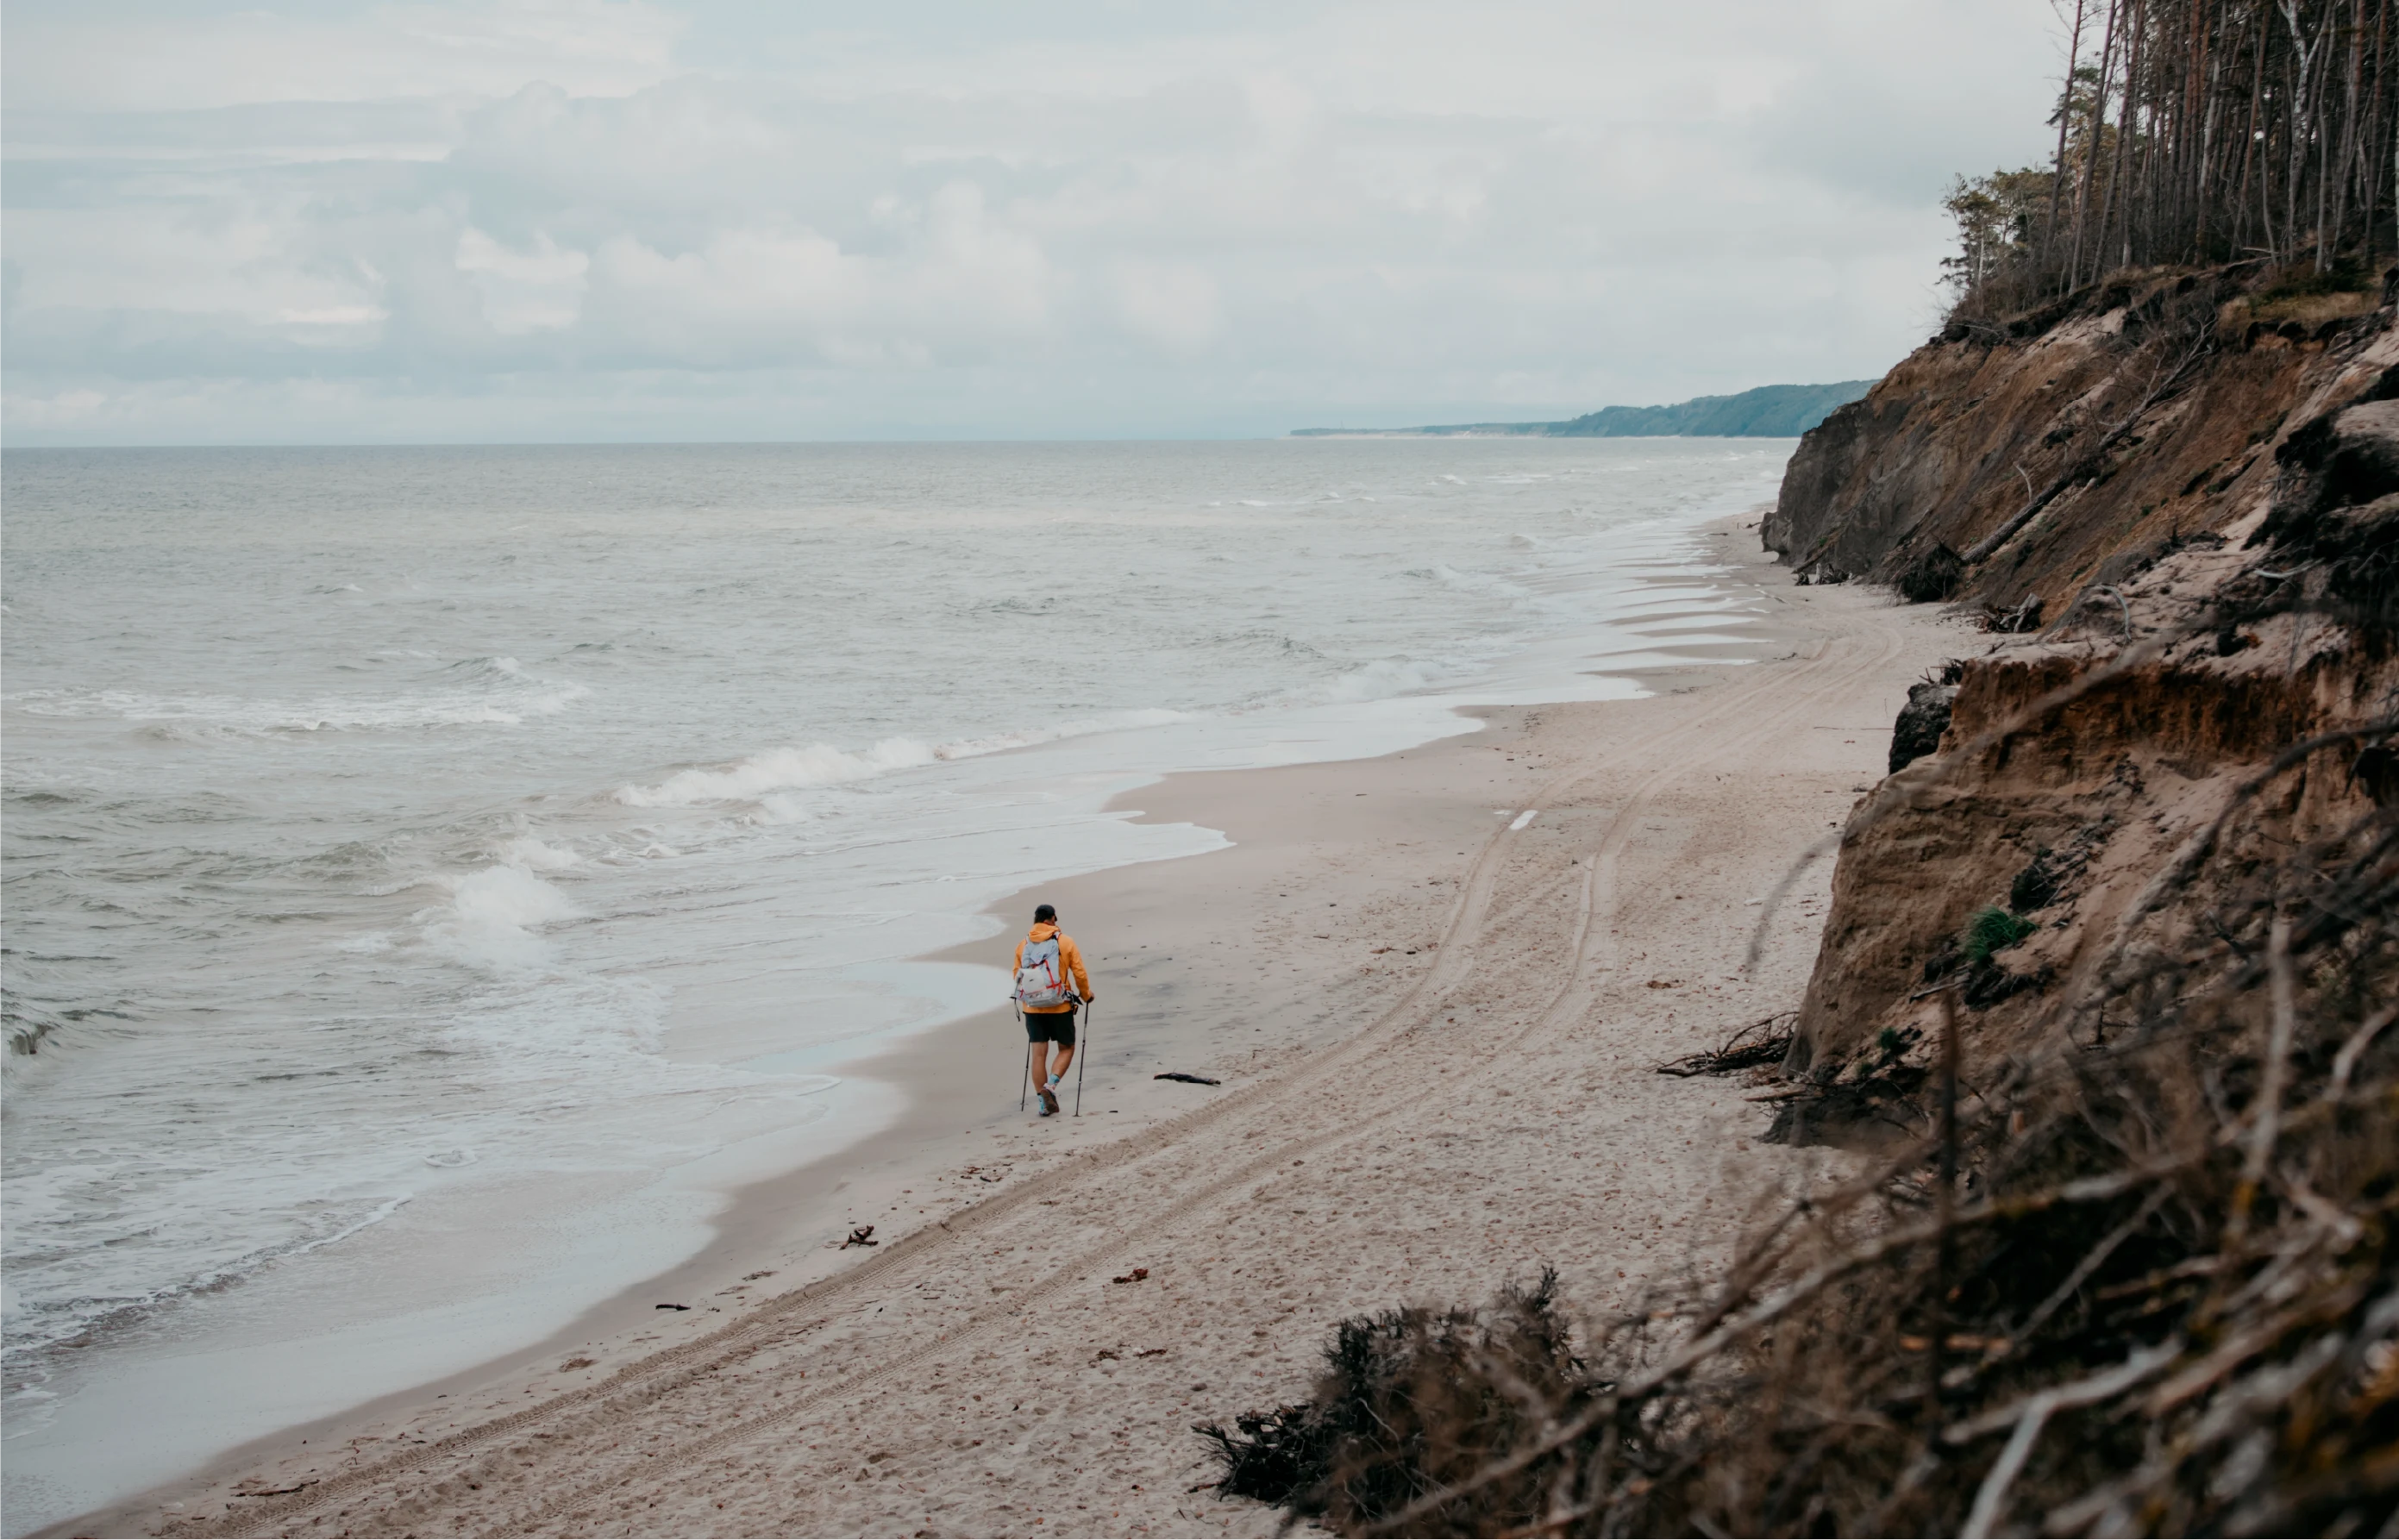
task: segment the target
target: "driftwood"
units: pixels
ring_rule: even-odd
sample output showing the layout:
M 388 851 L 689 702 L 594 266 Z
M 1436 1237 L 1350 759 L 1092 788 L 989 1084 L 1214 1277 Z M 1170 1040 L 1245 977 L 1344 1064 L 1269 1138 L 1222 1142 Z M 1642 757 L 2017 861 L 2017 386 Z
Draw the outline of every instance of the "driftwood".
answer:
M 1655 1073 L 1679 1077 L 1723 1074 L 1781 1062 L 1789 1051 L 1796 1012 L 1782 1012 L 1764 1018 L 1740 1029 L 1715 1049 L 1694 1053 L 1655 1067 Z
M 2162 363 L 2142 399 L 2128 414 L 2112 426 L 2088 452 L 2076 457 L 2046 487 L 2032 496 L 2009 519 L 1964 553 L 1962 562 L 1971 567 L 1989 558 L 2069 488 L 2098 478 L 2104 468 L 2106 454 L 2128 435 L 2152 407 L 2175 395 L 2214 350 L 2207 333 L 2201 334 L 2168 371 Z

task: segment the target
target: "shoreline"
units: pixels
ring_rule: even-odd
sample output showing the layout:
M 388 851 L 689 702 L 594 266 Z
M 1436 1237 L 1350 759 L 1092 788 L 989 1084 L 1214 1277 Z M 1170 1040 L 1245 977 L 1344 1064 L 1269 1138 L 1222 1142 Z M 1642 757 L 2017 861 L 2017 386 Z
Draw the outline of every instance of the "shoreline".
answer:
M 236 1449 L 197 1475 L 69 1521 L 61 1529 L 188 1524 L 208 1511 L 278 1523 L 251 1502 L 221 1507 L 236 1473 L 308 1464 L 301 1449 L 441 1439 L 514 1406 L 578 1395 L 657 1354 L 763 1314 L 740 1305 L 768 1290 L 784 1301 L 901 1268 L 911 1247 L 984 1198 L 1029 1208 L 1042 1200 L 1015 1198 L 1049 1180 L 1071 1183 L 1091 1151 L 1186 1141 L 1249 1090 L 1354 1041 L 1381 1017 L 1436 983 L 1436 947 L 1406 959 L 1405 940 L 1429 941 L 1464 900 L 1478 845 L 1486 845 L 1556 755 L 1538 744 L 1548 718 L 1618 712 L 1645 701 L 1483 709 L 1484 730 L 1375 760 L 1175 775 L 1117 801 L 1141 808 L 1140 822 L 1192 822 L 1225 831 L 1236 843 L 1200 857 L 1113 868 L 1042 885 L 1092 960 L 1100 986 L 1083 1118 L 1037 1125 L 1008 1105 L 1023 1047 L 1014 1021 L 998 1008 L 914 1034 L 842 1073 L 904 1087 L 906 1106 L 895 1123 L 834 1157 L 739 1190 L 701 1253 L 516 1355 Z M 1674 670 L 1642 670 L 1652 701 L 1715 688 L 1750 670 L 1695 656 Z M 997 937 L 925 958 L 985 962 L 1008 942 L 1031 893 L 992 907 L 1008 921 Z M 871 1223 L 896 1244 L 861 1266 L 837 1243 L 852 1223 Z M 1223 960 L 1264 938 L 1265 965 L 1245 986 L 1223 989 Z M 1770 594 L 1789 582 L 1762 557 L 1733 556 Z M 1159 1069 L 1204 1074 L 1226 1082 L 1219 1090 L 1148 1079 Z M 1187 1008 L 1202 975 L 1220 983 L 1203 1009 Z M 686 1302 L 699 1308 L 650 1316 L 653 1301 Z M 1713 527 L 1718 538 L 1751 522 L 1746 516 Z M 1333 916 L 1294 929 L 1320 902 Z M 1389 839 L 1394 817 L 1414 839 Z

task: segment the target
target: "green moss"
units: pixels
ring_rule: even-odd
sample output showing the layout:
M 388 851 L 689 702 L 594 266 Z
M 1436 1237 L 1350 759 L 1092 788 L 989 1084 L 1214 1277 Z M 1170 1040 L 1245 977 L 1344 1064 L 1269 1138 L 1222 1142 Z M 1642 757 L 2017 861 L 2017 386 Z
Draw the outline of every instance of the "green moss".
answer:
M 1961 950 L 1969 964 L 1979 965 L 1988 960 L 1992 953 L 2015 944 L 2038 929 L 2037 923 L 2015 915 L 1994 904 L 1980 910 L 1968 922 L 1961 938 Z

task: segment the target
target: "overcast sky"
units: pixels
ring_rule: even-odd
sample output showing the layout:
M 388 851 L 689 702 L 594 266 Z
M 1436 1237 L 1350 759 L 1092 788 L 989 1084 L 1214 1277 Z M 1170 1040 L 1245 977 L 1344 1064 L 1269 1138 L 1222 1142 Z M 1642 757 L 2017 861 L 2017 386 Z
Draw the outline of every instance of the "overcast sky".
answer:
M 531 0 L 247 7 L 102 0 L 10 0 L 6 10 L 5 431 L 9 444 L 1255 436 L 1304 426 L 1531 418 L 1880 372 L 1923 339 L 1937 316 L 1947 178 L 2039 158 L 2059 53 L 2046 0 L 1602 0 L 1545 4 L 1077 3 L 849 4 Z

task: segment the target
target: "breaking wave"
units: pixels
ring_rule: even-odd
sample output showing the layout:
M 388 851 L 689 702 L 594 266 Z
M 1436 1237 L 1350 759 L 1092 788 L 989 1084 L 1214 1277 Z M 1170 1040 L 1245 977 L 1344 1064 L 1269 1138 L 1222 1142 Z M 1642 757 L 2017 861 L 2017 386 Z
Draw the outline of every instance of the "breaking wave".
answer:
M 651 787 L 626 785 L 614 793 L 617 802 L 635 807 L 683 807 L 712 803 L 756 801 L 772 793 L 861 781 L 889 773 L 1094 734 L 1158 725 L 1184 718 L 1185 713 L 1162 709 L 1145 709 L 1076 721 L 1047 728 L 955 740 L 935 746 L 906 737 L 889 737 L 861 752 L 821 743 L 766 750 L 723 766 L 687 768 Z
M 157 695 L 124 690 L 76 691 L 33 690 L 13 698 L 19 709 L 34 716 L 112 719 L 180 729 L 174 736 L 251 736 L 325 732 L 389 730 L 488 724 L 517 725 L 529 719 L 558 714 L 591 693 L 589 687 L 577 682 L 542 680 L 526 672 L 512 657 L 495 656 L 471 659 L 442 671 L 464 687 L 376 698 L 324 698 L 302 701 L 244 698 L 220 695 Z

